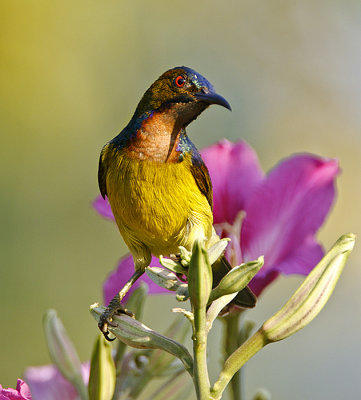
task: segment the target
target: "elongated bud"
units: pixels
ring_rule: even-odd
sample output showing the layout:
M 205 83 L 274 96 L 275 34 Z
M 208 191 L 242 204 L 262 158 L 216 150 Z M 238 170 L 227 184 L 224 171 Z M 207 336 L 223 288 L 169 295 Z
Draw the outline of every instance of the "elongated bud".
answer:
M 226 248 L 231 239 L 227 238 L 224 238 L 220 240 L 219 240 L 214 244 L 207 250 L 209 261 L 211 265 L 214 263 L 223 255 Z
M 237 293 L 246 287 L 251 280 L 256 274 L 264 264 L 264 259 L 261 255 L 257 260 L 242 264 L 233 268 L 225 275 L 217 286 L 217 287 L 213 289 L 210 295 L 209 302 L 211 302 L 223 296 L 228 295 L 233 293 Z
M 303 283 L 281 310 L 265 322 L 259 330 L 253 335 L 228 357 L 220 374 L 218 379 L 211 390 L 214 398 L 220 398 L 222 393 L 233 376 L 244 364 L 267 344 L 284 339 L 298 331 L 312 321 L 324 306 L 332 293 L 344 267 L 346 261 L 354 246 L 355 240 L 355 235 L 351 233 L 341 236 L 334 245 L 308 275 Z M 213 303 L 208 312 L 210 311 L 213 305 L 222 299 L 222 298 Z
M 186 247 L 180 246 L 179 247 L 181 261 L 181 265 L 185 267 L 188 267 L 189 264 L 191 259 L 192 253 L 185 248 Z
M 173 259 L 167 258 L 166 258 L 161 255 L 159 258 L 159 261 L 162 266 L 175 273 L 183 274 L 187 274 L 187 269 L 186 269 L 182 266 L 180 262 L 172 260 Z
M 172 291 L 176 291 L 177 289 L 180 285 L 181 284 L 174 273 L 159 267 L 149 267 L 145 270 L 149 278 L 155 283 L 159 286 L 168 290 Z
M 265 389 L 259 389 L 256 393 L 253 398 L 253 400 L 271 400 L 272 398 L 272 397 L 269 391 Z
M 338 239 L 334 245 L 316 266 L 307 277 L 303 283 L 281 310 L 264 323 L 260 330 L 268 342 L 273 342 L 281 340 L 293 334 L 313 320 L 325 305 L 334 289 L 343 269 L 347 259 L 354 246 L 355 240 L 355 235 L 350 233 L 342 236 Z
M 176 299 L 181 302 L 189 299 L 189 295 L 188 284 L 182 283 L 184 284 L 180 284 L 176 291 Z
M 114 362 L 111 353 L 111 347 L 110 343 L 106 341 L 102 334 L 100 334 L 97 339 L 94 347 L 91 362 L 90 374 L 88 388 L 89 400 L 108 400 L 112 398 L 114 391 L 116 374 Z
M 195 241 L 193 248 L 192 257 L 189 265 L 188 278 L 188 288 L 191 302 L 194 307 L 205 308 L 208 302 L 209 296 L 211 292 L 212 288 L 212 271 L 211 266 L 209 262 L 207 253 L 203 246 L 199 241 Z
M 110 332 L 115 335 L 118 339 L 132 347 L 143 349 L 161 349 L 175 356 L 181 360 L 186 370 L 192 375 L 193 363 L 192 358 L 187 349 L 181 344 L 155 331 L 138 321 L 126 315 L 121 315 L 119 316 L 114 316 L 112 322 L 113 326 L 109 326 Z M 90 311 L 94 318 L 98 321 L 105 309 L 105 307 L 101 307 L 96 303 L 90 306 Z
M 87 391 L 82 378 L 81 369 L 81 364 L 77 353 L 73 344 L 67 334 L 64 327 L 55 310 L 49 310 L 44 317 L 43 323 L 45 335 L 51 359 L 63 376 L 75 386 L 82 399 L 87 397 Z

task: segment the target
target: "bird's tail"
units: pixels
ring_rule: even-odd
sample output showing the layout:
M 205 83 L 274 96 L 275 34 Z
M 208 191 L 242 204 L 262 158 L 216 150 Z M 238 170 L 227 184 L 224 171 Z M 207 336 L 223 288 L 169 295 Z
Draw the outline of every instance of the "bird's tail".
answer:
M 236 297 L 232 300 L 231 304 L 234 304 L 240 307 L 249 308 L 253 308 L 256 304 L 257 298 L 248 286 L 247 286 L 238 293 Z M 217 286 L 221 280 L 232 268 L 225 256 L 221 256 L 212 266 L 213 274 L 213 288 Z

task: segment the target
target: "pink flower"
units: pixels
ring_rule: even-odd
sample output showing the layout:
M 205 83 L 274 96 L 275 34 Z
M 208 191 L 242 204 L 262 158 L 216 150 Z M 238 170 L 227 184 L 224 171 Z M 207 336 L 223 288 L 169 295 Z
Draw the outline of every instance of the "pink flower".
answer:
M 134 272 L 134 264 L 132 256 L 127 256 L 121 259 L 116 270 L 112 271 L 107 278 L 103 285 L 103 290 L 104 300 L 105 304 L 109 304 L 111 300 L 119 291 L 125 284 Z M 144 273 L 141 278 L 133 285 L 131 289 L 127 294 L 124 299 L 126 301 L 133 290 L 140 286 L 139 285 L 141 281 L 145 282 L 149 288 L 149 293 L 151 294 L 170 293 L 167 289 L 162 288 L 156 284 Z M 158 259 L 155 257 L 152 258 L 151 266 L 160 266 Z
M 214 202 L 214 223 L 219 234 L 232 239 L 226 254 L 233 265 L 256 259 L 261 255 L 265 255 L 265 264 L 250 285 L 256 295 L 281 274 L 307 274 L 323 256 L 322 248 L 315 238 L 315 234 L 325 220 L 335 197 L 334 181 L 339 172 L 338 163 L 335 159 L 328 159 L 309 154 L 296 154 L 282 161 L 265 175 L 261 168 L 256 153 L 244 140 L 234 143 L 224 140 L 205 149 L 200 153 L 209 170 L 213 186 Z M 112 274 L 105 283 L 105 297 L 109 301 L 108 287 L 112 286 L 112 296 L 121 288 L 133 271 L 133 263 L 128 256 L 121 262 L 116 273 Z M 107 218 L 114 219 L 108 202 L 99 196 L 93 204 L 97 211 Z M 151 283 L 153 293 L 166 291 Z M 154 257 L 153 263 L 158 264 Z
M 25 371 L 24 376 L 30 387 L 33 395 L 33 400 L 78 400 L 78 395 L 72 384 L 65 379 L 54 365 L 44 365 L 46 366 L 32 367 L 28 367 Z M 82 372 L 84 383 L 87 384 L 89 378 L 90 364 L 85 362 L 82 366 Z M 0 400 L 3 400 L 1 396 Z
M 309 154 L 297 154 L 283 160 L 266 175 L 262 172 L 255 152 L 249 145 L 242 141 L 235 143 L 224 140 L 205 149 L 201 153 L 212 177 L 214 196 L 214 222 L 220 234 L 233 238 L 227 251 L 233 265 L 255 259 L 261 255 L 265 256 L 265 264 L 249 285 L 257 295 L 281 273 L 288 274 L 307 274 L 323 256 L 323 250 L 314 236 L 326 218 L 335 197 L 335 178 L 339 171 L 338 162 L 333 159 L 328 159 Z M 244 217 L 241 222 L 242 212 Z
M 32 400 L 32 396 L 30 390 L 28 386 L 25 382 L 20 379 L 17 380 L 17 385 L 16 389 L 7 388 L 9 389 L 4 389 L 0 383 L 0 400 Z

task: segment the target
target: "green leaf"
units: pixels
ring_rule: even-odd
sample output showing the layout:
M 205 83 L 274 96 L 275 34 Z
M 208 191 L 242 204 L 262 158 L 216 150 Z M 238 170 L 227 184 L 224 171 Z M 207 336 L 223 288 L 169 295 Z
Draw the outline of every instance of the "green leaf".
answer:
M 115 386 L 116 374 L 115 367 L 111 352 L 112 349 L 110 343 L 105 340 L 104 336 L 100 334 L 97 339 L 94 347 L 91 362 L 90 374 L 88 388 L 89 400 L 109 400 L 112 398 Z

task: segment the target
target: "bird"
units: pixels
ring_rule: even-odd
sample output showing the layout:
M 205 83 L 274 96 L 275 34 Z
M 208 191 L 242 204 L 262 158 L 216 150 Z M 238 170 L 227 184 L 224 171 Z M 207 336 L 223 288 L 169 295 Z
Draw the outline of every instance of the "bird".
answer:
M 219 105 L 231 110 L 231 106 L 226 99 L 217 93 L 207 79 L 191 68 L 183 66 L 167 70 L 146 90 L 129 122 L 119 134 L 103 146 L 100 156 L 98 174 L 99 189 L 103 198 L 108 198 L 117 226 L 133 258 L 135 271 L 121 291 L 115 296 L 101 316 L 98 325 L 106 338 L 110 340 L 108 326 L 112 326 L 112 317 L 116 314 L 129 312 L 122 306 L 121 301 L 135 281 L 143 274 L 150 263 L 152 256 L 177 254 L 180 246 L 184 246 L 187 250 L 191 250 L 195 241 L 203 239 L 207 248 L 219 239 L 213 227 L 213 193 L 211 179 L 207 168 L 199 152 L 186 133 L 186 127 L 212 104 Z M 213 286 L 217 285 L 224 275 L 232 268 L 224 255 L 213 266 Z M 247 308 L 255 307 L 256 297 L 247 286 L 233 300 L 236 305 Z

